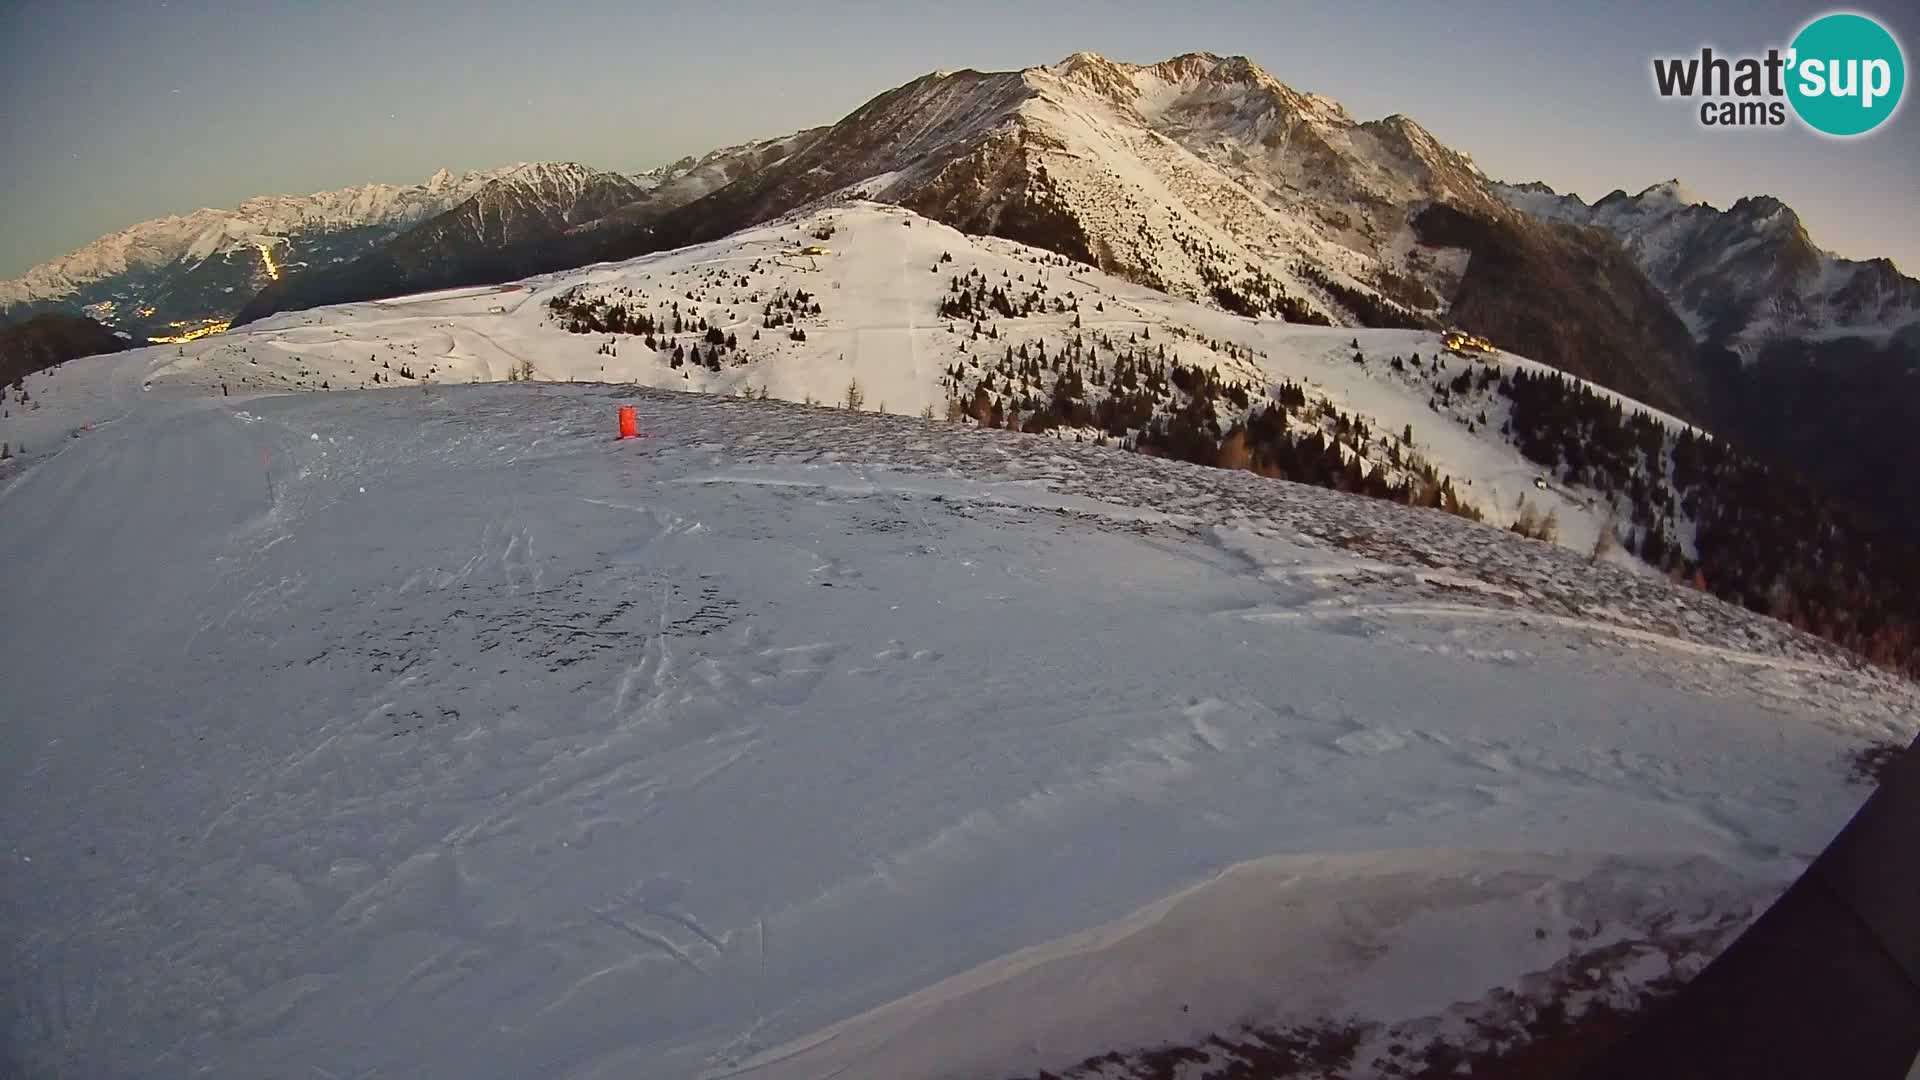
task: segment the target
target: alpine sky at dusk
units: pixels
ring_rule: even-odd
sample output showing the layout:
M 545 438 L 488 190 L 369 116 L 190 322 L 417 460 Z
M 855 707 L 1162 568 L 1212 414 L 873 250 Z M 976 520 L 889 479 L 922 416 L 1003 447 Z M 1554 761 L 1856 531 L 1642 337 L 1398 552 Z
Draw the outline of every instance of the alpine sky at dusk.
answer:
M 1715 51 L 1742 55 L 1781 45 L 1823 6 L 1767 1 L 1732 11 L 1707 3 L 1633 3 L 1570 8 L 1491 0 L 1436 4 L 1141 3 L 1137 2 L 901 3 L 486 3 L 446 0 L 95 3 L 8 0 L 0 5 L 0 61 L 6 106 L 0 277 L 10 277 L 137 221 L 269 193 L 300 193 L 372 182 L 419 183 L 442 165 L 456 171 L 547 159 L 633 171 L 726 145 L 835 121 L 877 93 L 936 69 L 1010 69 L 1054 62 L 1079 49 L 1140 63 L 1193 51 L 1247 55 L 1289 86 L 1338 98 L 1358 120 L 1405 112 L 1502 181 L 1540 180 L 1592 200 L 1618 187 L 1634 192 L 1671 176 L 1721 208 L 1746 194 L 1773 194 L 1798 210 L 1819 245 L 1851 258 L 1890 257 L 1909 275 L 1920 271 L 1920 216 L 1913 213 L 1920 158 L 1920 120 L 1910 105 L 1865 139 L 1826 140 L 1798 126 L 1730 131 L 1701 128 L 1692 103 L 1658 98 L 1650 74 L 1651 57 Z M 1900 9 L 1863 7 L 1901 38 L 1911 64 L 1920 25 L 1904 25 Z

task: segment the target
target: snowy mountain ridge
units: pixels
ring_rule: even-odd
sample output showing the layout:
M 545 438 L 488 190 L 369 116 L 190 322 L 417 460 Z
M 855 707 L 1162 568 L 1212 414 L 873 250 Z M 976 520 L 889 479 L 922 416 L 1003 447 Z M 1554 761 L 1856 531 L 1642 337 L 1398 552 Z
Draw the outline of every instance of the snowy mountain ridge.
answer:
M 388 230 L 381 239 L 456 207 L 501 182 L 525 194 L 507 197 L 496 187 L 494 198 L 543 199 L 554 205 L 581 206 L 588 185 L 606 186 L 615 174 L 574 162 L 520 162 L 457 174 L 443 167 L 421 184 L 403 185 L 376 183 L 303 195 L 276 194 L 251 197 L 230 208 L 209 208 L 143 221 L 102 237 L 73 252 L 37 266 L 16 279 L 0 282 L 0 310 L 49 305 L 130 275 L 164 272 L 184 275 L 211 258 L 286 250 L 290 238 L 374 227 Z M 675 206 L 730 182 L 757 161 L 810 134 L 806 132 L 719 149 L 628 176 L 627 202 L 670 199 Z M 165 288 L 143 283 L 90 312 L 111 324 L 134 323 L 132 309 Z M 169 311 L 186 322 L 233 313 L 252 291 L 228 301 L 225 311 Z M 280 269 L 262 270 L 255 259 L 255 275 L 262 284 L 276 280 Z M 353 257 L 374 246 L 371 242 L 348 250 Z M 601 206 L 593 216 L 604 215 L 610 207 Z
M 1091 53 L 1077 53 L 1060 63 L 1008 73 L 925 79 L 875 101 L 907 111 L 932 110 L 942 120 L 871 166 L 891 178 L 872 193 L 968 229 L 1004 224 L 1007 203 L 1031 190 L 1061 218 L 1066 240 L 1097 265 L 1191 298 L 1211 299 L 1216 286 L 1297 297 L 1302 311 L 1350 324 L 1354 315 L 1299 270 L 1304 263 L 1363 293 L 1378 294 L 1387 274 L 1413 276 L 1445 293 L 1451 282 L 1446 268 L 1410 264 L 1398 250 L 1411 244 L 1407 210 L 1422 200 L 1444 199 L 1491 207 L 1477 168 L 1402 115 L 1360 124 L 1331 98 L 1296 92 L 1247 59 L 1194 52 L 1150 65 L 1122 64 Z M 958 93 L 971 108 L 955 117 L 942 102 Z M 1047 223 L 1038 223 L 1015 239 L 1046 240 Z M 1442 301 L 1431 293 L 1413 304 L 1436 315 Z
M 1632 195 L 1617 190 L 1591 204 L 1540 184 L 1501 187 L 1502 197 L 1541 220 L 1594 227 L 1615 238 L 1683 320 L 1694 343 L 1691 367 L 1707 380 L 1697 418 L 1752 452 L 1787 461 L 1894 534 L 1920 540 L 1920 503 L 1886 496 L 1879 479 L 1887 462 L 1913 462 L 1920 453 L 1920 280 L 1902 274 L 1889 259 L 1850 260 L 1818 248 L 1797 213 L 1776 198 L 1744 197 L 1723 210 L 1709 204 L 1674 179 Z
M 650 193 L 675 191 L 679 202 L 689 202 L 733 181 L 741 176 L 782 158 L 825 128 L 813 128 L 783 136 L 755 140 L 710 151 L 698 156 L 687 156 L 662 166 L 632 174 L 630 179 Z
M 1408 215 L 1421 203 L 1443 199 L 1490 214 L 1511 213 L 1488 193 L 1478 167 L 1401 114 L 1360 124 L 1331 98 L 1294 91 L 1245 58 L 1192 53 L 1151 65 L 1123 64 L 1081 52 L 1056 64 L 1003 72 L 941 71 L 876 96 L 836 124 L 679 162 L 634 178 L 651 192 L 677 190 L 682 196 L 664 209 L 647 200 L 582 227 L 583 243 L 566 257 L 589 263 L 713 238 L 852 192 L 900 204 L 957 227 L 1033 243 L 1183 296 L 1256 310 L 1285 310 L 1298 320 L 1356 324 L 1384 304 L 1409 324 L 1440 319 L 1464 261 L 1464 252 L 1420 250 Z M 382 296 L 342 278 L 309 299 L 287 289 L 266 308 Z M 469 284 L 488 279 L 477 265 L 439 284 Z M 509 251 L 505 263 L 528 261 Z
M 1796 212 L 1768 195 L 1745 197 L 1724 210 L 1711 205 L 1675 179 L 1652 185 L 1633 196 L 1619 189 L 1589 205 L 1575 194 L 1560 195 L 1545 184 L 1496 185 L 1497 192 L 1511 204 L 1545 220 L 1603 227 L 1616 235 L 1649 277 L 1665 291 L 1699 340 L 1751 356 L 1770 341 L 1793 337 L 1819 339 L 1857 337 L 1882 344 L 1920 322 L 1920 282 L 1899 272 L 1889 259 L 1847 260 L 1817 247 Z
M 681 206 L 642 202 L 574 228 L 559 241 L 459 258 L 395 281 L 380 259 L 282 283 L 245 307 L 241 323 L 286 310 L 486 283 L 713 240 L 778 217 L 856 194 L 893 202 L 970 233 L 995 235 L 1041 247 L 1176 295 L 1244 314 L 1277 314 L 1297 323 L 1435 328 L 1453 317 L 1505 344 L 1673 411 L 1693 411 L 1685 329 L 1622 253 L 1541 225 L 1490 194 L 1479 168 L 1401 114 L 1359 124 L 1328 97 L 1293 91 L 1246 59 L 1194 53 L 1156 64 L 1120 64 L 1088 53 L 1017 72 L 941 71 L 881 93 L 833 125 L 780 141 L 732 180 Z M 1466 218 L 1465 229 L 1428 220 L 1439 206 Z M 1474 255 L 1491 250 L 1493 272 L 1479 272 Z M 429 266 L 421 252 L 405 260 Z
M 721 188 L 763 172 L 806 144 L 817 132 L 803 131 L 726 148 L 628 176 L 575 163 L 525 167 L 486 185 L 463 202 L 353 258 L 270 283 L 234 314 L 241 325 L 277 310 L 407 294 L 481 282 L 498 282 L 553 269 L 601 261 L 608 247 L 662 217 Z
M 624 175 L 573 162 L 521 164 L 504 171 L 457 205 L 389 244 L 389 249 L 400 244 L 432 257 L 451 258 L 460 244 L 476 244 L 488 249 L 510 249 L 517 244 L 538 243 L 541 238 L 597 218 L 646 196 L 647 190 Z
M 71 253 L 35 267 L 20 277 L 0 283 L 0 307 L 61 299 L 86 286 L 114 276 L 184 261 L 201 261 L 220 253 L 246 247 L 270 247 L 292 234 L 376 225 L 396 226 L 414 223 L 456 204 L 494 180 L 535 167 L 524 163 L 497 169 L 469 171 L 457 175 L 443 168 L 421 184 L 399 185 L 376 183 L 303 195 L 267 195 L 251 197 L 228 209 L 202 208 L 191 213 L 151 219 L 108 234 Z

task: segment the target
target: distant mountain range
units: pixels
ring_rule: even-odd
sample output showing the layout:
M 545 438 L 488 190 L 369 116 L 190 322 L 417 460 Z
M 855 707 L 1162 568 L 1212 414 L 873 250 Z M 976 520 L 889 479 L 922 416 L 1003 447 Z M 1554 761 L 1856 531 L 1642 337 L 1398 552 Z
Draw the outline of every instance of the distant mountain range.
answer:
M 297 297 L 290 306 L 310 306 L 375 296 L 395 295 L 471 280 L 507 280 L 548 268 L 542 260 L 560 245 L 569 229 L 648 197 L 649 191 L 633 178 L 573 163 L 544 163 L 521 166 L 493 179 L 463 201 L 353 259 L 270 283 L 237 313 L 237 321 L 246 322 Z
M 1644 273 L 1662 289 L 1697 339 L 1754 356 L 1781 338 L 1832 339 L 1857 336 L 1882 342 L 1920 325 L 1920 282 L 1900 274 L 1889 260 L 1853 261 L 1817 249 L 1795 211 L 1773 197 L 1745 197 L 1726 210 L 1715 209 L 1674 180 L 1656 184 L 1632 196 L 1618 189 L 1590 206 L 1574 195 L 1559 195 L 1544 184 L 1500 185 L 1497 192 L 1506 200 L 1544 220 L 1601 227 L 1614 234 Z
M 0 285 L 0 320 L 14 322 L 43 312 L 84 316 L 138 339 L 166 340 L 224 329 L 257 294 L 297 275 L 318 284 L 336 269 L 353 268 L 340 276 L 364 293 L 380 281 L 403 291 L 415 278 L 504 274 L 577 224 L 614 225 L 695 200 L 778 158 L 802 134 L 730 147 L 629 176 L 573 163 L 525 163 L 455 175 L 443 169 L 420 185 L 372 184 L 303 196 L 279 195 L 250 198 L 235 207 L 157 218 L 122 229 Z
M 1600 228 L 1617 241 L 1685 322 L 1696 345 L 1694 362 L 1708 388 L 1707 425 L 1751 450 L 1795 465 L 1856 506 L 1920 537 L 1920 506 L 1911 499 L 1887 499 L 1887 471 L 1920 459 L 1920 281 L 1900 274 L 1889 260 L 1853 261 L 1819 250 L 1792 209 L 1770 196 L 1743 198 L 1726 210 L 1714 209 L 1672 179 L 1631 196 L 1618 190 L 1590 205 L 1538 183 L 1500 188 L 1500 195 L 1543 220 Z
M 418 185 L 373 184 L 303 196 L 280 195 L 251 198 L 230 209 L 206 209 L 147 221 L 107 235 L 68 255 L 34 268 L 21 278 L 0 283 L 0 315 L 10 320 L 49 311 L 88 316 L 137 338 L 178 336 L 231 318 L 260 288 L 282 276 L 355 258 L 430 217 L 462 202 L 510 168 L 454 175 L 444 170 Z
M 1193 53 L 1142 66 L 1080 52 L 1056 64 L 1009 72 L 939 71 L 880 94 L 837 123 L 628 176 L 572 163 L 524 165 L 401 189 L 377 187 L 291 200 L 251 200 L 239 209 L 138 225 L 0 288 L 9 313 L 64 305 L 136 333 L 263 318 L 278 312 L 528 276 L 707 240 L 854 195 L 902 205 L 961 230 L 1028 242 L 1167 292 L 1238 312 L 1337 325 L 1424 328 L 1455 324 L 1807 469 L 1864 508 L 1920 532 L 1920 508 L 1888 507 L 1870 479 L 1884 461 L 1920 459 L 1920 285 L 1885 261 L 1850 262 L 1819 251 L 1791 210 L 1772 198 L 1745 199 L 1724 212 L 1697 202 L 1674 182 L 1588 204 L 1537 184 L 1503 185 L 1404 115 L 1359 122 L 1332 99 L 1291 89 L 1245 58 Z
M 573 163 L 522 165 L 491 179 L 462 202 L 352 259 L 272 282 L 235 314 L 241 324 L 271 313 L 461 285 L 496 282 L 591 263 L 660 216 L 747 177 L 782 157 L 812 133 L 739 145 L 631 176 Z

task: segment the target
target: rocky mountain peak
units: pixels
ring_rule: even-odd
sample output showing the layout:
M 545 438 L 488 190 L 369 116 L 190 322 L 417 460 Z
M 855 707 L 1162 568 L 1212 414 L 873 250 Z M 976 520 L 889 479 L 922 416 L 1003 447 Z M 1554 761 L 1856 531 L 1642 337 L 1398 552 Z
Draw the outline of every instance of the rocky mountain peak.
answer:
M 1278 83 L 1273 77 L 1248 57 L 1237 55 L 1224 57 L 1208 52 L 1189 52 L 1152 65 L 1146 69 L 1156 76 L 1170 82 L 1203 81 L 1247 85 Z
M 1644 203 L 1648 202 L 1666 204 L 1678 207 L 1701 204 L 1706 201 L 1688 188 L 1677 178 L 1672 178 L 1649 186 L 1640 192 L 1637 198 Z
M 1041 69 L 1067 83 L 1088 90 L 1122 104 L 1129 104 L 1139 96 L 1139 88 L 1134 79 L 1132 66 L 1120 64 L 1096 53 L 1083 51 L 1074 53 L 1058 63 Z
M 1757 195 L 1740 198 L 1726 212 L 1756 227 L 1763 227 L 1784 231 L 1801 229 L 1801 223 L 1797 213 L 1776 197 L 1769 195 Z

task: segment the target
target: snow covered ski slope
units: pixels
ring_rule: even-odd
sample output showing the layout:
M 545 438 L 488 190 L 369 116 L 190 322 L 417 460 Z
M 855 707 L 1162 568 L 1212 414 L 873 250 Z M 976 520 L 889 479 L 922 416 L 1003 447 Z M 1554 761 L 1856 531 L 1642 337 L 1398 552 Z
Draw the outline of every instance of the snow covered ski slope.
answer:
M 897 207 L 857 201 L 820 207 L 709 244 L 492 287 L 463 289 L 281 315 L 235 332 L 145 354 L 165 358 L 153 374 L 157 385 L 180 384 L 236 393 L 500 381 L 521 373 L 542 381 L 606 381 L 834 404 L 857 382 L 867 410 L 947 416 L 950 398 L 971 396 L 992 364 L 1032 348 L 1051 356 L 1078 339 L 1110 365 L 1121 350 L 1216 371 L 1261 396 L 1283 381 L 1302 386 L 1311 399 L 1367 422 L 1377 435 L 1367 467 L 1416 453 L 1453 481 L 1463 499 L 1496 525 L 1513 523 L 1523 498 L 1540 513 L 1556 513 L 1563 545 L 1588 553 L 1611 511 L 1603 498 L 1586 487 L 1535 484 L 1542 473 L 1500 432 L 1509 410 L 1504 398 L 1481 391 L 1437 408 L 1435 390 L 1466 370 L 1544 370 L 1531 360 L 1503 353 L 1472 361 L 1443 353 L 1439 333 L 1321 327 L 1242 317 L 1167 295 L 1018 243 L 966 235 Z M 968 274 L 1018 300 L 1039 298 L 1032 311 L 1012 318 L 987 310 L 979 320 L 941 316 L 956 280 Z M 656 328 L 648 334 L 596 330 L 614 305 L 633 320 L 645 313 Z M 996 400 L 1047 399 L 1050 382 L 1015 389 L 1003 378 L 989 378 Z M 1421 357 L 1431 369 L 1392 366 Z M 1653 411 L 1624 398 L 1627 409 Z
M 142 352 L 78 360 L 35 382 L 35 423 L 70 427 L 0 493 L 0 972 L 11 1073 L 66 1076 L 775 1077 L 1009 1076 L 1252 1024 L 1370 1024 L 1369 1056 L 1461 1033 L 1476 1006 L 1608 944 L 1607 994 L 1697 963 L 1780 890 L 1865 797 L 1846 764 L 1871 739 L 1912 737 L 1916 692 L 1814 641 L 1685 589 L 1442 514 L 1080 444 L 906 418 L 641 389 L 542 383 L 227 397 L 151 371 L 181 357 Z M 418 301 L 419 314 L 324 313 L 313 334 L 381 316 L 442 322 L 455 360 L 485 347 L 446 312 L 485 297 Z M 611 440 L 619 403 L 638 403 L 645 440 Z M 250 339 L 261 353 L 296 334 L 285 326 Z

